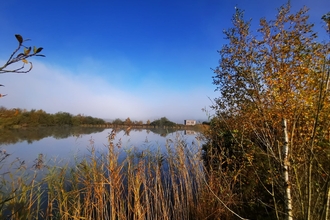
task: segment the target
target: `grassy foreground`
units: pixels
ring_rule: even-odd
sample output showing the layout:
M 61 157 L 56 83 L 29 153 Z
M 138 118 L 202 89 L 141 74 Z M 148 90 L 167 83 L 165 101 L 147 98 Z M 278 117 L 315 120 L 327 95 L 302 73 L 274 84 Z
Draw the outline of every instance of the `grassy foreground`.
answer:
M 199 142 L 187 144 L 179 134 L 175 140 L 168 140 L 166 145 L 167 153 L 131 150 L 123 160 L 119 159 L 121 143 L 114 143 L 116 133 L 112 131 L 109 135 L 105 153 L 96 153 L 93 145 L 88 156 L 76 162 L 74 166 L 68 165 L 47 167 L 41 154 L 35 162 L 33 173 L 27 174 L 24 162 L 16 161 L 15 170 L 8 173 L 2 173 L 0 187 L 0 219 L 118 219 L 214 219 L 224 214 L 224 203 L 218 200 L 206 179 L 210 179 L 206 175 L 201 157 L 201 147 Z M 7 159 L 8 154 L 2 151 L 0 163 Z

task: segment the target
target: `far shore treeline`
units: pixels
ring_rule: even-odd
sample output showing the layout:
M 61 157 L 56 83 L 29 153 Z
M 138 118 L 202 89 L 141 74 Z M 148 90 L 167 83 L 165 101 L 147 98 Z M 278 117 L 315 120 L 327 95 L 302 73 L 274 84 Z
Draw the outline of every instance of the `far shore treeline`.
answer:
M 29 127 L 52 126 L 91 126 L 114 127 L 156 127 L 176 127 L 181 128 L 186 126 L 177 124 L 169 120 L 165 117 L 156 120 L 151 122 L 148 119 L 145 123 L 142 121 L 132 121 L 129 117 L 124 120 L 117 118 L 111 122 L 107 122 L 103 119 L 97 118 L 90 116 L 82 115 L 84 114 L 73 115 L 67 112 L 58 112 L 54 114 L 47 113 L 43 110 L 37 110 L 33 109 L 29 111 L 24 109 L 15 108 L 11 109 L 8 109 L 4 107 L 0 107 L 0 128 L 14 128 Z

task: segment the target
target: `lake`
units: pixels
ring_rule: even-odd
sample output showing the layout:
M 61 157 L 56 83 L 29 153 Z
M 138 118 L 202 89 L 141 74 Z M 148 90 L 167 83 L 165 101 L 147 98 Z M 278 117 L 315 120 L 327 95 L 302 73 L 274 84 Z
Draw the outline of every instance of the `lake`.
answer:
M 111 128 L 69 127 L 46 127 L 44 128 L 37 128 L 1 130 L 0 145 L 0 150 L 10 155 L 6 160 L 7 164 L 1 168 L 3 169 L 14 160 L 18 160 L 23 161 L 27 168 L 32 167 L 38 155 L 42 154 L 48 164 L 59 163 L 67 163 L 74 162 L 75 159 L 83 158 L 90 153 L 93 146 L 96 152 L 104 152 L 108 143 L 108 137 L 112 130 Z M 120 144 L 120 152 L 123 157 L 126 151 L 133 149 L 139 151 L 147 150 L 166 152 L 165 145 L 169 146 L 176 141 L 183 141 L 188 145 L 196 149 L 200 146 L 201 135 L 198 131 L 190 130 L 154 129 L 132 129 L 128 131 L 121 129 L 117 129 L 114 144 Z
M 105 128 L 62 127 L 60 128 L 49 127 L 45 128 L 15 129 L 1 130 L 0 141 L 0 179 L 1 184 L 0 201 L 4 201 L 0 210 L 0 220 L 5 216 L 13 216 L 6 219 L 27 219 L 26 216 L 36 216 L 42 219 L 50 219 L 54 216 L 69 219 L 143 219 L 135 216 L 148 210 L 148 219 L 177 219 L 183 219 L 188 216 L 200 206 L 198 199 L 205 191 L 205 174 L 201 156 L 201 136 L 198 131 L 190 130 L 150 129 L 113 130 Z

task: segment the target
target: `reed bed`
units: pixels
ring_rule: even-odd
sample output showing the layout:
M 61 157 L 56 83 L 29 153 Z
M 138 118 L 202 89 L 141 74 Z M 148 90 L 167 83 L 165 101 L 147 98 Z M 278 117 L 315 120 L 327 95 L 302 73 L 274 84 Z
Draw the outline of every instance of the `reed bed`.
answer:
M 213 219 L 222 208 L 216 200 L 211 187 L 206 181 L 206 173 L 201 158 L 201 147 L 197 140 L 195 143 L 188 143 L 178 134 L 175 140 L 167 140 L 166 151 L 133 148 L 125 151 L 125 159 L 120 159 L 119 154 L 124 151 L 121 142 L 114 143 L 116 134 L 113 130 L 108 137 L 108 142 L 103 152 L 97 152 L 92 142 L 89 155 L 75 162 L 73 166 L 68 164 L 60 166 L 46 166 L 42 155 L 35 161 L 34 172 L 27 174 L 24 163 L 17 161 L 13 164 L 20 164 L 15 169 L 15 173 L 2 173 L 0 187 L 0 219 L 47 219 L 51 220 L 60 219 L 66 220 L 73 219 L 105 220 L 130 219 L 136 220 L 173 219 Z M 0 162 L 6 159 L 7 155 L 0 152 Z

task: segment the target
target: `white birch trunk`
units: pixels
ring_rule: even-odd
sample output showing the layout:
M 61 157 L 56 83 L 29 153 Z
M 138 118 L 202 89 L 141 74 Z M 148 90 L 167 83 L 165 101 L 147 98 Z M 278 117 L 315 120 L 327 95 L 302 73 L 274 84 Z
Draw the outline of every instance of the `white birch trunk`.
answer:
M 325 218 L 326 220 L 330 219 L 329 215 L 330 201 L 330 187 L 328 190 L 327 200 L 326 209 L 326 213 Z
M 286 215 L 286 219 L 289 220 L 293 220 L 292 211 L 291 189 L 291 185 L 289 179 L 289 143 L 287 129 L 287 123 L 286 119 L 283 119 L 282 122 L 284 139 L 283 150 L 283 173 L 284 177 L 285 197 L 285 201 Z

